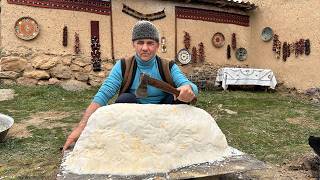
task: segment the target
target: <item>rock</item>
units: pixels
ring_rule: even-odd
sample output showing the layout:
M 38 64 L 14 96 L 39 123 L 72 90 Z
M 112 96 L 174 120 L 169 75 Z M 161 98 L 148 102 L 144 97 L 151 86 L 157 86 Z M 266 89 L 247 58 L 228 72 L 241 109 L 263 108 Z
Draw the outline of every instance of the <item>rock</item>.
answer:
M 89 75 L 89 77 L 95 77 L 102 78 L 106 78 L 108 74 L 108 71 L 107 73 L 104 71 L 100 71 L 98 72 L 91 72 Z
M 49 73 L 48 73 L 45 71 L 37 70 L 33 70 L 35 71 L 25 72 L 24 71 L 24 76 L 30 78 L 39 79 L 37 80 L 44 79 L 49 79 L 50 77 Z
M 88 73 L 92 71 L 92 65 L 88 65 L 84 67 L 84 72 L 87 72 Z
M 75 78 L 80 81 L 85 81 L 86 82 L 89 78 L 88 74 L 82 73 L 83 72 L 79 72 L 75 73 Z
M 17 83 L 20 85 L 31 86 L 33 86 L 37 84 L 38 80 L 30 78 L 25 77 L 21 77 L 17 79 Z
M 111 63 L 105 63 L 107 64 L 103 64 L 103 69 L 109 71 L 113 68 L 114 65 Z
M 71 70 L 74 71 L 81 71 L 81 69 L 84 69 L 80 66 L 75 64 L 71 64 L 70 67 Z
M 59 84 L 61 81 L 56 78 L 50 78 L 49 81 L 49 83 L 47 84 L 52 85 Z
M 6 49 L 2 49 L 1 52 L 1 57 L 11 56 L 11 51 L 10 51 Z
M 2 57 L 0 61 L 0 70 L 3 71 L 7 71 L 22 72 L 27 64 L 27 60 L 24 59 L 19 57 Z
M 15 85 L 16 84 L 15 80 L 9 79 L 0 79 L 0 84 L 7 85 Z
M 13 89 L 0 89 L 0 101 L 10 100 L 14 99 L 14 97 L 15 93 Z
M 49 81 L 47 80 L 39 80 L 37 83 L 37 85 L 49 85 Z
M 66 66 L 64 66 L 60 64 L 55 67 L 51 69 L 50 73 L 52 77 L 55 77 L 59 79 L 70 79 L 71 77 L 71 75 L 72 73 L 70 68 Z
M 12 71 L 3 71 L 5 72 L 0 72 L 0 79 L 15 79 L 20 76 L 20 74 L 16 72 Z
M 72 63 L 76 64 L 82 67 L 87 66 L 85 65 L 90 65 L 91 63 L 91 59 L 86 57 L 74 57 L 76 58 L 72 59 Z
M 25 67 L 24 71 L 31 71 L 35 70 L 32 65 L 31 63 L 27 63 Z
M 61 81 L 60 85 L 62 88 L 68 91 L 80 91 L 85 90 L 90 88 L 91 87 L 86 84 L 86 83 L 74 80 L 70 80 L 62 82 Z
M 227 109 L 224 109 L 224 111 L 228 114 L 237 114 L 237 112 Z
M 28 47 L 24 46 L 18 46 L 12 53 L 12 55 L 14 55 L 22 57 L 28 57 L 32 55 L 34 53 L 32 49 Z
M 32 65 L 34 68 L 46 70 L 51 68 L 53 67 L 59 62 L 60 58 L 61 57 L 54 57 L 46 55 L 40 55 L 36 57 L 32 60 Z
M 88 83 L 92 86 L 100 86 L 106 77 L 106 76 L 105 72 L 101 71 L 102 72 L 91 72 L 89 75 L 89 81 Z
M 66 57 L 62 57 L 61 61 L 63 65 L 67 65 L 67 66 L 71 65 L 71 60 L 72 60 L 70 56 L 64 56 Z

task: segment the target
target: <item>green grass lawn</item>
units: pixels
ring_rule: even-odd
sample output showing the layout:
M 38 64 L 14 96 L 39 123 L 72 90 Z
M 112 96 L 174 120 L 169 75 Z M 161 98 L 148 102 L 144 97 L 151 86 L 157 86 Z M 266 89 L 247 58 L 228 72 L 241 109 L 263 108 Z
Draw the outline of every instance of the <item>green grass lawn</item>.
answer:
M 312 152 L 307 143 L 309 135 L 320 135 L 320 106 L 312 104 L 305 100 L 275 92 L 223 91 L 208 91 L 206 92 L 201 92 L 196 106 L 206 110 L 215 118 L 219 126 L 225 134 L 230 145 L 242 151 L 255 156 L 259 159 L 274 164 L 280 164 L 288 162 L 298 158 L 304 154 Z M 30 124 L 27 128 L 31 136 L 23 138 L 9 138 L 4 143 L 0 143 L 0 179 L 5 178 L 22 179 L 26 178 L 33 179 L 54 179 L 58 168 L 60 164 L 61 154 L 59 148 L 63 146 L 66 136 L 70 133 L 72 128 L 80 119 L 83 112 L 90 102 L 97 89 L 93 89 L 80 92 L 68 92 L 58 87 L 50 86 L 24 87 L 19 86 L 7 87 L 0 86 L 0 88 L 13 88 L 17 95 L 14 100 L 4 101 L 0 102 L 0 113 L 9 115 L 14 118 L 16 123 L 23 123 L 36 113 L 41 112 L 53 111 L 70 112 L 69 116 L 56 122 L 63 125 L 49 128 Z

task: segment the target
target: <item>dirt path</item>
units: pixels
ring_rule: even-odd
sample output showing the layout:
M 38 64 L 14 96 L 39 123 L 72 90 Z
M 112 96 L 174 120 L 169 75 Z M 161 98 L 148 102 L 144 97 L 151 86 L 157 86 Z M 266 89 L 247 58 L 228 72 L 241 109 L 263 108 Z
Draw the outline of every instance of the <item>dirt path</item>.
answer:
M 35 126 L 38 128 L 47 128 L 51 129 L 57 127 L 64 127 L 67 125 L 66 124 L 58 120 L 61 120 L 70 116 L 71 116 L 72 113 L 66 112 L 50 111 L 46 111 L 48 112 L 40 112 L 33 114 L 27 119 L 24 121 L 20 123 L 15 123 L 9 131 L 8 133 L 8 137 L 21 138 L 26 137 L 30 137 L 32 134 L 28 131 L 27 127 L 30 126 Z

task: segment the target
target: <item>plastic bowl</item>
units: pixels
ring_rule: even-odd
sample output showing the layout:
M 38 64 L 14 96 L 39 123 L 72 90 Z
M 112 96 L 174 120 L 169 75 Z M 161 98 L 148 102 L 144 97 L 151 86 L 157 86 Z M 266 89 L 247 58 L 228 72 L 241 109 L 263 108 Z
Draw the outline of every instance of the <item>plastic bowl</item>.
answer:
M 14 123 L 13 117 L 12 119 L 11 117 L 0 113 L 0 142 L 3 142 L 9 130 L 12 126 Z

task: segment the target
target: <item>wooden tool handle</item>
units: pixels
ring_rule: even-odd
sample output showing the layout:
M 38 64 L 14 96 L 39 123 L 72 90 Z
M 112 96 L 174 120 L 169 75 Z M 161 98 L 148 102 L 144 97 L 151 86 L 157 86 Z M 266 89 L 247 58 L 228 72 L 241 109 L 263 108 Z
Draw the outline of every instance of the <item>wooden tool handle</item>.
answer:
M 180 93 L 180 91 L 179 91 L 175 88 L 169 84 L 163 81 L 158 80 L 150 77 L 148 77 L 148 84 L 157 88 L 161 89 L 161 90 L 166 92 L 172 94 L 176 95 L 178 97 Z M 196 97 L 189 103 L 194 104 L 197 102 L 197 97 Z
M 177 96 L 179 96 L 180 92 L 175 88 L 173 87 L 169 84 L 163 81 L 158 80 L 150 77 L 148 77 L 148 84 L 155 87 L 160 89 L 168 93 L 173 94 Z

